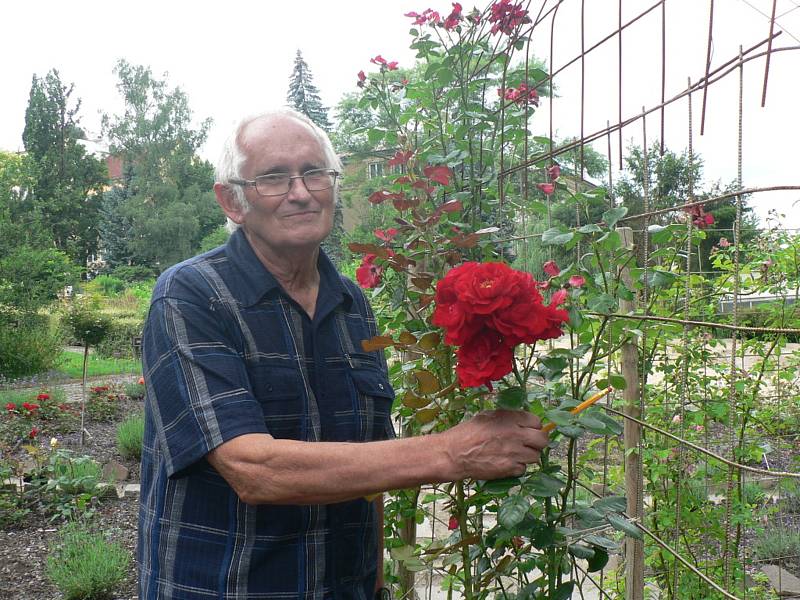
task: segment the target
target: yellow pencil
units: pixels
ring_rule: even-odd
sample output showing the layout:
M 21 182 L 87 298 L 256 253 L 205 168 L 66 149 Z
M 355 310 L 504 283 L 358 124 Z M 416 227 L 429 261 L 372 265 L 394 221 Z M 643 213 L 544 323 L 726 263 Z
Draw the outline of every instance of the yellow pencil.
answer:
M 589 407 L 608 394 L 612 391 L 612 387 L 607 387 L 607 388 L 597 393 L 581 403 L 569 411 L 573 414 L 577 414 Z M 542 427 L 542 431 L 549 432 L 556 428 L 554 421 L 546 424 Z

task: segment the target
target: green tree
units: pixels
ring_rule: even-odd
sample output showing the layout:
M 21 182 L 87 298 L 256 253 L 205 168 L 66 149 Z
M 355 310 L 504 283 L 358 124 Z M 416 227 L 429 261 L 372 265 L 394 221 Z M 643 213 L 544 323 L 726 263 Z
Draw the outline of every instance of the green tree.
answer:
M 300 50 L 298 48 L 292 73 L 290 77 L 287 95 L 287 102 L 289 106 L 309 117 L 313 122 L 326 131 L 331 130 L 332 126 L 329 120 L 327 110 L 323 105 L 317 88 L 313 82 L 313 77 L 310 69 L 303 58 Z
M 647 184 L 648 211 L 663 210 L 683 205 L 693 197 L 695 202 L 723 195 L 737 188 L 735 183 L 724 185 L 718 182 L 703 187 L 703 158 L 697 155 L 690 160 L 687 150 L 679 154 L 667 149 L 661 155 L 657 141 L 647 152 L 647 161 L 641 147 L 630 148 L 625 163 L 627 167 L 614 188 L 614 196 L 620 198 L 622 205 L 627 207 L 629 216 L 645 213 L 645 180 Z M 696 264 L 692 268 L 704 269 L 710 266 L 709 256 L 712 249 L 722 237 L 732 239 L 732 230 L 736 215 L 736 198 L 722 199 L 703 206 L 703 212 L 713 215 L 713 223 L 704 229 Z M 757 234 L 757 218 L 745 202 L 743 210 L 741 241 L 748 241 Z M 691 217 L 678 209 L 674 212 L 667 212 L 650 217 L 650 224 L 666 225 L 676 219 L 676 212 L 681 214 L 680 219 L 685 220 Z M 630 224 L 636 232 L 644 228 L 644 218 L 631 219 Z M 642 248 L 643 244 L 638 240 L 636 245 Z
M 109 267 L 130 266 L 148 267 L 157 272 L 199 251 L 202 239 L 215 230 L 224 220 L 213 195 L 213 166 L 197 156 L 197 152 L 206 139 L 211 120 L 207 118 L 195 126 L 187 95 L 178 87 L 171 88 L 167 79 L 155 77 L 149 67 L 137 66 L 120 59 L 114 69 L 118 79 L 117 87 L 124 101 L 124 111 L 119 115 L 103 115 L 103 129 L 111 144 L 112 151 L 122 158 L 124 166 L 123 182 L 119 189 L 106 194 L 103 203 L 103 246 Z
M 86 392 L 88 358 L 90 347 L 99 345 L 109 334 L 112 328 L 112 322 L 110 318 L 102 313 L 97 303 L 93 300 L 84 298 L 82 299 L 75 299 L 63 317 L 63 322 L 74 339 L 79 341 L 84 347 L 83 357 L 82 380 L 80 445 L 83 446 L 85 438 Z
M 45 371 L 54 365 L 61 349 L 61 339 L 44 316 L 37 314 L 39 309 L 50 304 L 65 285 L 77 281 L 79 269 L 66 254 L 54 247 L 50 231 L 44 226 L 38 208 L 34 205 L 33 193 L 36 183 L 36 166 L 30 155 L 0 152 L 0 377 L 12 379 Z
M 367 152 L 374 149 L 374 144 L 370 142 L 367 136 L 367 131 L 371 128 L 380 126 L 380 113 L 368 107 L 362 107 L 360 101 L 360 95 L 355 93 L 346 93 L 334 107 L 335 126 L 331 134 L 331 140 L 339 153 L 344 154 Z
M 35 165 L 35 183 L 32 189 L 31 201 L 43 226 L 51 232 L 55 246 L 66 253 L 78 264 L 85 265 L 90 257 L 97 253 L 99 240 L 98 219 L 102 187 L 107 183 L 107 170 L 103 163 L 87 153 L 79 141 L 85 137 L 79 125 L 80 100 L 72 98 L 74 86 L 62 83 L 58 71 L 53 69 L 43 78 L 33 77 L 25 119 L 23 138 L 26 151 Z

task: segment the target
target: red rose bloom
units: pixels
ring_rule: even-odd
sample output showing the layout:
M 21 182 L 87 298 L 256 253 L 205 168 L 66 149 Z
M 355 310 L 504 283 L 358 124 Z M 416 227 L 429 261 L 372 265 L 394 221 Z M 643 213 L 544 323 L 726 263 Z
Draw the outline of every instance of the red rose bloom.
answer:
M 554 260 L 550 260 L 545 262 L 542 267 L 545 274 L 551 277 L 557 277 L 560 273 L 560 269 L 557 265 Z
M 585 277 L 578 275 L 574 275 L 569 278 L 568 282 L 571 287 L 581 287 L 585 285 Z
M 536 187 L 546 195 L 552 195 L 555 190 L 555 183 L 538 183 Z
M 459 348 L 457 352 L 457 361 L 456 371 L 460 384 L 465 387 L 477 387 L 485 385 L 492 390 L 491 382 L 502 378 L 513 370 L 513 347 L 506 345 L 498 333 L 488 327 L 479 332 L 468 342 Z
M 366 289 L 373 288 L 380 284 L 383 271 L 381 266 L 374 264 L 374 260 L 377 258 L 375 254 L 366 254 L 361 264 L 356 271 L 356 278 L 360 286 Z
M 514 270 L 502 263 L 483 263 L 467 262 L 451 270 L 438 283 L 435 297 L 436 307 L 432 316 L 432 323 L 445 329 L 445 343 L 459 346 L 456 371 L 462 386 L 491 386 L 491 381 L 503 377 L 513 370 L 513 347 L 520 343 L 532 343 L 538 340 L 558 337 L 562 334 L 561 325 L 569 319 L 567 311 L 558 309 L 556 303 L 545 306 L 538 288 L 540 284 L 528 273 Z
M 531 22 L 527 11 L 522 7 L 522 3 L 511 4 L 511 0 L 499 0 L 490 7 L 491 11 L 488 17 L 488 21 L 493 24 L 491 30 L 492 35 L 499 32 L 509 35 L 513 33 L 516 28 L 525 23 Z
M 15 411 L 16 409 L 16 404 L 12 402 L 8 402 L 5 406 L 6 410 L 10 412 Z
M 37 400 L 42 401 L 50 399 L 50 395 L 46 393 L 42 393 L 37 396 Z
M 444 29 L 449 30 L 454 29 L 462 18 L 462 5 L 459 3 L 452 3 L 453 9 L 452 11 L 444 21 L 443 24 Z

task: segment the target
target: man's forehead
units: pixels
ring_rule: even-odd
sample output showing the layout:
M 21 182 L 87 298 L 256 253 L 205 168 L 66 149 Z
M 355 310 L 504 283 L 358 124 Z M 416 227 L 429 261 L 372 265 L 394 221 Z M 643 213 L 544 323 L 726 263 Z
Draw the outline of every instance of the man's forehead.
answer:
M 297 119 L 287 115 L 266 115 L 253 120 L 244 127 L 239 136 L 239 146 L 245 157 L 245 165 L 259 170 L 285 167 L 288 160 L 297 159 L 313 160 L 312 162 L 324 161 L 324 151 L 320 140 L 312 128 Z
M 309 125 L 291 116 L 278 114 L 279 115 L 268 115 L 259 117 L 248 123 L 240 132 L 239 141 L 242 147 L 265 143 L 273 140 L 277 142 L 295 138 L 300 142 L 304 142 L 310 138 L 319 143 L 316 133 Z

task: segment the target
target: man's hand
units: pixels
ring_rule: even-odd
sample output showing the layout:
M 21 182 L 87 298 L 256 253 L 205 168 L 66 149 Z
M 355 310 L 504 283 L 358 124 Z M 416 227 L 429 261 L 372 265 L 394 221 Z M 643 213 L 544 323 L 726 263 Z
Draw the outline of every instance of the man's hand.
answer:
M 529 413 L 520 411 L 497 410 L 481 413 L 469 420 L 441 434 L 446 441 L 446 450 L 456 471 L 454 479 L 471 478 L 488 480 L 524 474 L 527 465 L 539 461 L 541 451 L 549 442 L 548 434 L 542 431 L 539 418 Z

